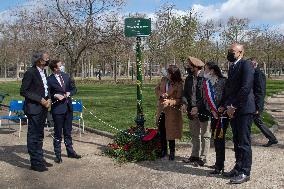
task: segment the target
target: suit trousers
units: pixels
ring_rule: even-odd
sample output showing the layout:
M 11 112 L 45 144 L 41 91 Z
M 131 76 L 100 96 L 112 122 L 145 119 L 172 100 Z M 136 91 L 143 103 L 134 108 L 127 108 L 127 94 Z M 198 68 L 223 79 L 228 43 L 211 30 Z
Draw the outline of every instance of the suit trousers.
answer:
M 210 121 L 200 122 L 201 121 L 197 118 L 199 117 L 195 117 L 191 120 L 190 121 L 189 126 L 192 136 L 192 151 L 191 156 L 194 157 L 199 157 L 203 160 L 205 160 L 209 151 L 210 145 L 211 130 L 210 129 Z M 201 151 L 200 149 L 201 147 Z
M 242 115 L 237 115 L 236 117 L 232 118 L 230 123 L 232 128 L 233 136 L 234 148 L 236 163 L 234 169 L 235 169 L 239 172 L 249 176 L 250 174 L 252 162 L 252 158 L 251 139 L 251 127 L 253 120 L 253 114 L 246 114 Z
M 71 133 L 72 131 L 72 124 L 73 112 L 67 111 L 63 114 L 52 114 L 52 115 L 54 122 L 54 138 L 53 142 L 55 155 L 57 156 L 61 156 L 61 148 L 62 134 L 62 130 L 63 132 L 64 138 L 64 142 L 66 147 L 67 155 L 71 155 L 75 154 L 75 152 L 73 148 Z
M 265 126 L 261 118 L 261 114 L 255 114 L 253 118 L 254 120 L 255 125 L 257 126 L 266 138 L 270 141 L 275 141 L 276 139 L 275 135 L 273 134 L 267 126 Z
M 218 120 L 216 119 L 212 119 L 211 121 L 212 137 L 214 140 L 214 144 L 216 156 L 215 167 L 220 170 L 224 168 L 225 156 L 225 138 L 228 125 L 229 121 L 228 119 L 223 119 L 222 121 L 222 125 L 223 133 L 221 133 L 221 126 L 216 127 L 218 123 Z
M 28 119 L 28 123 L 27 142 L 27 146 L 28 152 L 30 156 L 30 161 L 32 166 L 39 166 L 43 165 L 43 151 L 42 146 L 43 148 L 44 131 L 44 127 L 47 115 L 47 109 L 44 108 L 39 114 L 33 115 L 27 115 Z

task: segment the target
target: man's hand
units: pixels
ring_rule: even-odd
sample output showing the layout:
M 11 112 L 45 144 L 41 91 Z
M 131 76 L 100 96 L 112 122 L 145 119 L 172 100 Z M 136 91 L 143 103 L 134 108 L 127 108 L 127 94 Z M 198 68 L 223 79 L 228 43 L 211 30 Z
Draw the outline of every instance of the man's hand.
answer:
M 59 94 L 55 94 L 54 97 L 59 100 L 61 101 L 62 100 L 65 98 L 64 96 Z
M 232 106 L 227 106 L 227 113 L 229 117 L 229 118 L 233 118 L 236 108 L 231 105 Z
M 65 95 L 66 98 L 70 97 L 70 92 L 66 92 Z
M 43 98 L 42 98 L 40 103 L 45 107 L 48 108 L 51 106 L 51 100 L 50 99 L 46 100 Z
M 255 113 L 257 116 L 259 113 L 258 109 Z
M 198 111 L 198 108 L 197 107 L 193 107 L 191 110 L 190 114 L 193 116 L 197 115 Z

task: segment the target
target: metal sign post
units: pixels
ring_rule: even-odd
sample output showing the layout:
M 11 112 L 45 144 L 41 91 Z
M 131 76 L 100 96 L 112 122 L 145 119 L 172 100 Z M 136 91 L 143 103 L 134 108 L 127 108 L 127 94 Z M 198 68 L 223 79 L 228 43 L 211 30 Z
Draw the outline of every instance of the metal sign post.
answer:
M 125 21 L 125 36 L 128 37 L 136 37 L 136 57 L 137 77 L 137 116 L 135 119 L 137 126 L 141 131 L 144 131 L 144 122 L 145 122 L 142 105 L 142 62 L 141 41 L 141 37 L 145 36 L 149 36 L 151 33 L 151 21 L 150 19 L 136 18 L 126 18 Z

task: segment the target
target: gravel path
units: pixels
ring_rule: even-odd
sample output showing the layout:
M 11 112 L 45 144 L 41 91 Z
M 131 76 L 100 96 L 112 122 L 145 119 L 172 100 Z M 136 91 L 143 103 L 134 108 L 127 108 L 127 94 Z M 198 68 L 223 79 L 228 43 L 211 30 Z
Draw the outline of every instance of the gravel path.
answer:
M 26 148 L 26 126 L 24 126 L 21 138 L 18 138 L 18 127 L 13 125 L 14 130 L 10 131 L 7 126 L 1 126 L 0 131 L 0 188 L 33 188 L 37 189 L 54 188 L 108 188 L 112 189 L 117 188 L 176 188 L 181 189 L 190 188 L 194 189 L 201 188 L 246 188 L 250 189 L 255 188 L 284 188 L 284 127 L 283 122 L 279 122 L 279 130 L 276 134 L 279 140 L 279 144 L 269 148 L 265 148 L 260 145 L 268 141 L 261 135 L 253 137 L 253 164 L 251 176 L 251 181 L 238 186 L 228 184 L 230 180 L 220 177 L 208 177 L 209 167 L 194 167 L 181 161 L 183 157 L 187 156 L 191 150 L 189 147 L 181 147 L 177 149 L 177 157 L 175 161 L 161 160 L 150 162 L 118 164 L 111 159 L 102 155 L 101 151 L 111 140 L 107 138 L 90 133 L 86 133 L 80 138 L 78 131 L 74 130 L 74 149 L 84 157 L 79 160 L 67 159 L 65 150 L 63 150 L 63 163 L 59 165 L 53 162 L 54 155 L 52 145 L 52 138 L 47 133 L 44 142 L 45 159 L 55 165 L 46 172 L 40 173 L 29 170 L 29 165 L 28 156 Z M 234 155 L 232 150 L 232 146 L 228 144 L 226 152 L 226 163 L 225 167 L 227 171 L 233 167 L 234 161 Z M 284 116 L 280 110 L 284 110 L 284 96 L 277 97 L 278 109 L 271 112 L 276 114 L 277 119 L 281 121 Z M 215 157 L 214 153 L 214 149 L 210 149 L 209 161 L 208 165 L 212 165 Z M 275 103 L 275 98 L 268 99 L 271 103 Z M 267 103 L 268 107 L 272 104 Z

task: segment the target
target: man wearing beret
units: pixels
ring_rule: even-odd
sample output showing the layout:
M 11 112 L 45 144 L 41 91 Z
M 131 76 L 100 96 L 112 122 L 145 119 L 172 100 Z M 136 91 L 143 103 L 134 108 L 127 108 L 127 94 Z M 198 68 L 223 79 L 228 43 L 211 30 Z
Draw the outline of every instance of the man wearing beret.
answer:
M 186 67 L 187 71 L 189 74 L 185 80 L 184 91 L 184 101 L 186 105 L 183 108 L 187 110 L 190 121 L 189 125 L 192 136 L 192 151 L 191 155 L 188 159 L 182 160 L 187 163 L 191 162 L 198 166 L 198 165 L 203 166 L 206 162 L 207 155 L 210 147 L 210 140 L 211 134 L 209 118 L 210 113 L 207 110 L 203 100 L 203 94 L 202 96 L 203 90 L 203 77 L 201 73 L 202 68 L 204 67 L 204 63 L 200 60 L 196 58 L 189 56 L 187 60 L 188 64 Z
M 26 71 L 22 80 L 22 83 L 20 91 L 21 96 L 25 97 L 24 110 L 25 114 L 27 115 L 28 121 L 27 144 L 28 152 L 30 156 L 31 169 L 39 172 L 48 171 L 47 167 L 53 166 L 44 160 L 43 155 L 43 149 L 44 127 L 47 115 L 48 108 L 50 107 L 51 103 L 49 96 L 49 90 L 47 84 L 46 75 L 44 67 L 48 65 L 49 59 L 49 55 L 45 52 L 34 52 L 32 59 L 32 67 Z

